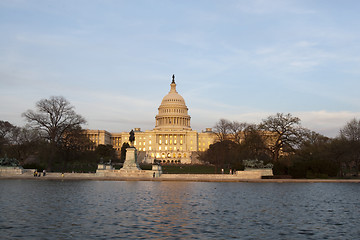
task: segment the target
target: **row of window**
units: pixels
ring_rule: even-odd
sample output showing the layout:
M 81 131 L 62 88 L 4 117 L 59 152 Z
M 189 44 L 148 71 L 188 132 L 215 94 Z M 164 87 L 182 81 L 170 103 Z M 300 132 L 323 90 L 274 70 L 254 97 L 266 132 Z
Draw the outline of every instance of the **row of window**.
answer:
M 174 150 L 175 151 L 179 150 L 181 151 L 184 149 L 182 147 L 178 148 L 175 146 L 174 147 L 170 146 L 169 145 L 169 149 L 168 146 L 165 146 L 163 149 L 166 150 L 170 150 L 170 151 Z M 162 146 L 157 147 L 160 149 L 157 149 L 161 151 L 162 149 Z
M 186 113 L 184 109 L 161 109 L 160 112 L 163 113 Z
M 173 102 L 181 102 L 181 100 L 179 99 L 167 99 L 164 101 Z
M 203 145 L 204 147 L 206 145 L 205 142 L 201 143 L 202 142 L 199 142 L 199 146 Z M 209 146 L 210 145 L 210 141 L 208 141 L 207 145 Z
M 151 157 L 154 158 L 186 158 L 187 156 L 187 154 L 186 153 L 180 154 L 182 153 L 167 153 L 163 152 L 161 153 L 151 153 Z
M 160 159 L 160 162 L 165 163 L 173 163 L 180 164 L 181 162 L 181 160 L 163 160 L 161 161 Z
M 177 150 L 182 151 L 183 149 L 181 148 L 177 149 L 176 146 L 173 150 L 170 146 L 169 150 L 166 146 L 164 149 L 166 152 L 167 150 L 172 151 L 179 151 Z M 200 148 L 197 150 L 201 151 L 205 151 L 208 149 L 206 148 Z M 146 148 L 138 148 L 139 151 L 146 151 Z M 121 148 L 117 147 L 114 149 L 117 151 L 121 151 Z M 94 150 L 97 148 L 95 147 L 90 147 L 89 151 L 90 150 Z M 153 149 L 150 147 L 149 146 L 148 151 L 150 151 Z M 163 148 L 159 147 L 159 151 L 163 150 L 161 149 Z M 191 146 L 190 148 L 191 152 L 193 149 Z
M 158 149 L 159 151 L 163 150 L 168 151 L 166 150 L 175 151 L 182 151 L 183 149 L 181 146 L 180 148 L 169 146 L 170 147 L 166 146 L 163 149 L 162 146 L 159 146 Z M 137 149 L 140 151 L 146 151 L 146 150 L 145 146 L 144 148 L 141 147 Z M 150 145 L 148 148 L 148 151 L 151 151 L 152 149 L 152 148 Z M 189 148 L 192 150 L 192 147 Z
M 175 135 L 177 134 L 171 135 L 172 134 L 168 135 L 164 135 L 164 137 L 165 138 L 173 138 L 173 136 L 175 140 L 178 136 L 182 139 L 183 137 L 183 135 Z M 158 135 L 159 138 L 162 138 L 163 136 L 163 135 Z
M 171 146 L 172 144 L 177 145 L 177 143 L 178 143 L 176 139 L 174 139 L 174 142 L 171 138 L 170 140 L 166 139 L 165 138 L 164 144 L 166 145 L 170 144 Z M 161 145 L 163 143 L 162 138 L 161 140 L 160 138 L 158 143 Z M 181 139 L 179 142 L 180 146 L 181 145 L 183 144 L 183 140 Z

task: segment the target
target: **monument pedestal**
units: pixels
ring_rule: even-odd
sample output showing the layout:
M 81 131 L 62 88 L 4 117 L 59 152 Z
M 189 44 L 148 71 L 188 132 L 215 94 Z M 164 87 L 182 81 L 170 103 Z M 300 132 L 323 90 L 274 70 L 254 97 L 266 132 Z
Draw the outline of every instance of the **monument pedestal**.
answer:
M 137 152 L 136 148 L 132 147 L 126 149 L 126 156 L 125 161 L 122 168 L 119 170 L 123 171 L 136 170 L 141 170 L 137 162 Z
M 162 168 L 161 166 L 157 164 L 153 164 L 152 167 L 153 174 L 153 178 L 156 178 L 161 176 L 162 172 Z
M 104 164 L 100 163 L 102 164 L 98 164 L 98 168 L 96 169 L 101 170 L 113 170 L 114 169 L 112 165 L 108 164 Z

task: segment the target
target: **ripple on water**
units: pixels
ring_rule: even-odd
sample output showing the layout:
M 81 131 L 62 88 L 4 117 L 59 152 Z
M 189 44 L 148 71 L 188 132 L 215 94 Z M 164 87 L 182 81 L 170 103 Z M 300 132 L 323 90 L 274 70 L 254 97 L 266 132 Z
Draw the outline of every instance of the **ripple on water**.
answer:
M 360 212 L 358 205 L 360 198 L 359 184 L 341 183 L 319 183 L 315 184 L 301 183 L 264 183 L 212 183 L 190 182 L 125 182 L 71 181 L 44 181 L 0 180 L 0 231 L 3 239 L 135 239 L 139 238 L 148 239 L 270 239 L 353 239 L 360 238 L 360 231 L 358 227 L 358 217 Z

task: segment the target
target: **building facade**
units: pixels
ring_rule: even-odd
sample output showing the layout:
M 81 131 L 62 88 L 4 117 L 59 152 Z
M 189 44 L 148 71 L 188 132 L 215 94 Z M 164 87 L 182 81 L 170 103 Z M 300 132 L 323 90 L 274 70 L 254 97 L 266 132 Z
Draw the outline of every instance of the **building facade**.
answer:
M 137 149 L 139 154 L 138 159 L 143 162 L 149 163 L 153 163 L 155 159 L 165 163 L 180 163 L 189 164 L 193 162 L 197 152 L 201 152 L 206 151 L 209 147 L 216 140 L 216 135 L 212 132 L 211 128 L 207 128 L 206 131 L 200 132 L 191 129 L 191 118 L 188 112 L 188 108 L 183 97 L 177 92 L 176 87 L 175 78 L 173 75 L 169 93 L 165 95 L 158 109 L 158 113 L 155 117 L 155 129 L 143 131 L 139 128 L 134 128 L 135 136 L 135 140 L 134 145 Z M 121 147 L 125 142 L 129 142 L 129 132 L 114 133 L 110 133 L 104 130 L 86 130 L 86 134 L 93 143 L 95 147 L 101 144 L 111 144 L 120 156 Z

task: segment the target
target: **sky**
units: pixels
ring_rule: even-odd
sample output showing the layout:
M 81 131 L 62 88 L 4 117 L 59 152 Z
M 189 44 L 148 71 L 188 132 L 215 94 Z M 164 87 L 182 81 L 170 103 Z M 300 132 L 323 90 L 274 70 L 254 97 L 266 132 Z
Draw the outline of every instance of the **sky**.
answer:
M 123 132 L 138 127 L 145 131 L 155 128 L 155 117 L 162 99 L 170 90 L 171 77 L 174 73 L 178 92 L 184 97 L 191 119 L 191 128 L 200 132 L 208 127 L 213 127 L 219 119 L 257 124 L 269 116 L 278 113 L 289 113 L 301 119 L 302 126 L 330 137 L 336 137 L 342 127 L 353 118 L 360 119 L 360 0 L 240 0 L 236 1 L 186 0 L 127 0 L 71 0 L 0 0 L 0 119 L 22 127 L 27 123 L 21 114 L 29 109 L 35 109 L 35 105 L 39 100 L 53 96 L 63 96 L 75 107 L 75 111 L 88 121 L 84 128 L 106 130 L 110 132 Z

